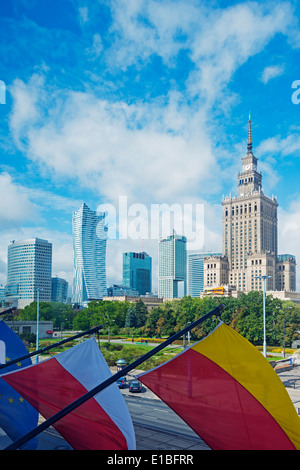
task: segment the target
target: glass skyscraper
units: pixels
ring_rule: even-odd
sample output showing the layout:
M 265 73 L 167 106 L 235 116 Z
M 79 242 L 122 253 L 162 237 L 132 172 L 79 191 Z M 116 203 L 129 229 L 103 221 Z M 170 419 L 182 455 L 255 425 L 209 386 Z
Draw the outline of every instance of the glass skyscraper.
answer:
M 188 253 L 188 295 L 192 297 L 199 297 L 204 290 L 204 258 L 208 256 L 221 256 L 221 253 L 211 253 L 195 252 L 193 253 Z
M 145 252 L 138 253 L 132 252 L 123 253 L 123 285 L 130 287 L 138 291 L 139 295 L 144 295 L 151 292 L 152 288 L 152 258 Z
M 57 277 L 53 277 L 52 280 L 52 301 L 55 302 L 67 303 L 68 291 L 68 282 L 64 279 Z
M 107 227 L 105 224 L 105 213 L 99 213 L 90 210 L 84 202 L 79 209 L 73 213 L 73 241 L 74 263 L 73 297 L 72 302 L 80 305 L 90 300 L 97 300 L 102 298 L 107 295 L 106 276 L 106 255 Z
M 178 283 L 183 281 L 183 295 L 186 295 L 186 290 L 187 278 L 186 274 L 187 270 L 187 259 L 186 244 L 187 240 L 185 236 L 180 236 L 175 233 L 172 235 L 159 240 L 159 275 L 158 296 L 164 298 L 178 298 Z
M 39 301 L 51 301 L 51 285 L 52 263 L 52 244 L 45 240 L 37 238 L 32 239 L 17 241 L 12 241 L 8 248 L 7 283 L 5 290 L 5 297 L 9 300 L 16 299 L 18 303 L 18 308 L 23 308 L 37 299 L 37 291 L 39 288 Z

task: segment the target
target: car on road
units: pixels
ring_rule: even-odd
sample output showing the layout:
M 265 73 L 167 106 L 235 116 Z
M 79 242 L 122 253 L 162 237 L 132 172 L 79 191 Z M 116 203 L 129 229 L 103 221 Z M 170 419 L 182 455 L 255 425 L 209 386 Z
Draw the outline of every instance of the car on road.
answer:
M 129 392 L 140 392 L 142 391 L 142 387 L 141 383 L 137 380 L 132 380 L 129 385 Z
M 117 384 L 119 388 L 125 388 L 127 386 L 127 382 L 126 377 L 121 377 L 117 379 Z

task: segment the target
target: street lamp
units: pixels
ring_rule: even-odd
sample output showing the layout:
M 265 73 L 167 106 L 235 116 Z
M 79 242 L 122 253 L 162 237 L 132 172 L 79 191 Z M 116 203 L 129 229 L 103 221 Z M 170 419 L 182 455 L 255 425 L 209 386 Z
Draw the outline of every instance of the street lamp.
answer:
M 110 326 L 111 322 L 115 322 L 115 320 L 111 320 L 109 316 L 110 315 L 107 315 L 108 321 L 108 342 L 110 342 Z
M 39 348 L 39 292 L 43 290 L 43 288 L 37 288 L 37 326 L 36 343 L 36 350 L 40 349 Z M 38 354 L 36 357 L 36 363 L 38 363 Z
M 187 334 L 187 336 L 188 348 L 190 345 L 190 340 L 191 336 L 190 333 L 190 329 Z M 185 338 L 186 338 L 184 334 L 183 336 L 183 345 L 184 349 L 186 347 L 185 344 Z M 188 325 L 192 322 L 189 322 L 184 325 L 186 326 Z
M 261 276 L 255 276 L 255 278 L 258 278 L 263 280 L 263 333 L 264 337 L 263 342 L 263 353 L 265 358 L 267 357 L 266 340 L 266 321 L 265 302 L 265 280 L 268 278 L 272 278 L 272 276 L 268 275 L 263 275 Z
M 285 326 L 286 328 L 285 321 L 285 311 L 283 308 L 284 318 L 284 347 L 283 345 L 284 349 L 284 358 L 285 356 Z M 294 307 L 290 306 L 285 307 L 288 309 L 292 309 Z

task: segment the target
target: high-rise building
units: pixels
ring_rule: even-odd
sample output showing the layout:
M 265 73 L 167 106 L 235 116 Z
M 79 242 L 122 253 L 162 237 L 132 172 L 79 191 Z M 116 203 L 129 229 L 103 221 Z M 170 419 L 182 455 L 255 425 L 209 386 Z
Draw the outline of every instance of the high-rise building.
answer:
M 275 289 L 281 291 L 287 290 L 285 291 L 296 291 L 296 260 L 295 256 L 288 254 L 283 254 L 278 256 L 276 267 L 277 272 L 276 275 L 276 280 L 277 284 Z
M 186 237 L 178 235 L 174 232 L 171 236 L 166 237 L 159 240 L 159 255 L 158 260 L 159 264 L 158 268 L 159 274 L 158 296 L 164 298 L 177 298 L 179 295 L 178 284 L 183 281 L 183 295 L 186 295 L 187 285 L 187 259 L 186 244 L 187 240 Z
M 106 255 L 107 227 L 105 224 L 105 213 L 98 213 L 89 209 L 89 208 L 84 202 L 79 209 L 73 213 L 73 240 L 74 264 L 73 297 L 72 299 L 73 303 L 81 305 L 90 300 L 98 300 L 107 295 L 106 276 Z
M 278 203 L 275 197 L 270 198 L 264 194 L 262 187 L 262 175 L 257 168 L 257 159 L 254 155 L 252 149 L 251 121 L 249 115 L 247 153 L 242 159 L 242 170 L 238 175 L 238 195 L 234 197 L 228 196 L 224 197 L 222 202 L 223 210 L 223 238 L 222 257 L 218 259 L 205 261 L 205 285 L 211 287 L 218 284 L 234 286 L 238 292 L 246 292 L 263 289 L 263 276 L 267 276 L 265 286 L 268 291 L 285 289 L 295 290 L 296 286 L 295 258 L 291 255 L 278 255 L 277 214 Z M 222 276 L 213 276 L 213 269 L 217 269 Z M 283 278 L 286 272 L 287 278 Z M 216 279 L 215 285 L 212 279 Z
M 203 293 L 204 289 L 204 258 L 211 256 L 221 256 L 221 253 L 211 253 L 195 252 L 193 253 L 188 253 L 187 257 L 188 259 L 188 295 L 192 297 L 200 297 L 201 293 Z
M 5 288 L 5 296 L 7 300 L 17 299 L 18 308 L 23 308 L 32 302 L 37 300 L 37 291 L 39 291 L 39 301 L 51 301 L 51 285 L 52 263 L 52 244 L 45 240 L 37 238 L 18 241 L 12 241 L 8 248 L 7 280 L 7 284 Z
M 145 252 L 136 253 L 134 252 L 127 252 L 123 254 L 123 285 L 130 287 L 136 290 L 140 295 L 144 295 L 152 291 L 152 258 Z
M 52 277 L 52 301 L 55 302 L 65 303 L 67 302 L 68 292 L 68 283 L 65 279 L 57 277 Z

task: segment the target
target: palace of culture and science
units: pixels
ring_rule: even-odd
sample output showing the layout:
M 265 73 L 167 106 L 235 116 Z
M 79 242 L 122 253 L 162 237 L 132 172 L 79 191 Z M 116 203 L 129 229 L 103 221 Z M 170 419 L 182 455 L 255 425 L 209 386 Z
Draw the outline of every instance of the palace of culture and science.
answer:
M 249 115 L 249 124 L 247 154 L 242 158 L 242 169 L 238 176 L 238 194 L 235 198 L 230 196 L 223 197 L 222 206 L 223 210 L 222 225 L 222 256 L 214 256 L 206 257 L 204 261 L 204 283 L 206 291 L 221 286 L 229 291 L 238 293 L 264 289 L 262 276 L 267 276 L 265 285 L 266 291 L 287 291 L 292 293 L 296 291 L 296 261 L 295 256 L 288 254 L 278 255 L 277 214 L 278 203 L 275 197 L 270 198 L 264 194 L 262 187 L 262 174 L 258 171 L 257 164 L 258 160 L 254 155 L 252 149 L 251 120 Z

